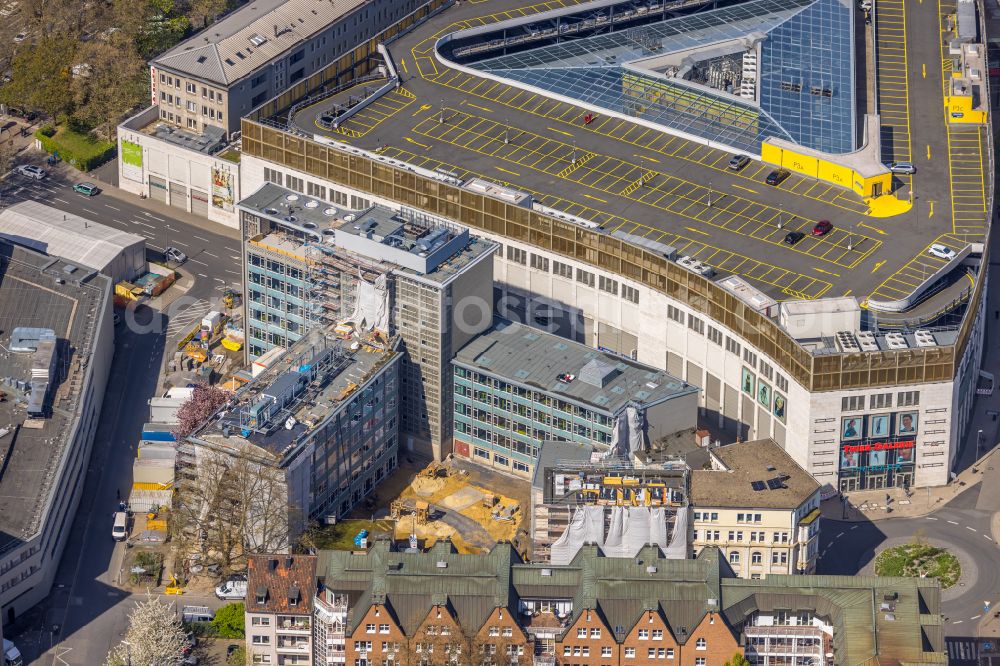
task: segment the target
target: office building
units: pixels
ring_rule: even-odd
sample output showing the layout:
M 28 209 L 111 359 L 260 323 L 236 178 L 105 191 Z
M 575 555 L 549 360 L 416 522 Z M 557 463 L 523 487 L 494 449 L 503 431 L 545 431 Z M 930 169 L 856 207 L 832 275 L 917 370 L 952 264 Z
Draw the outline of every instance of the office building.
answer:
M 691 502 L 693 514 L 693 546 L 696 553 L 707 547 L 718 547 L 736 574 L 749 579 L 763 578 L 776 573 L 801 574 L 814 573 L 819 552 L 820 508 L 820 485 L 771 439 L 722 446 L 710 450 L 711 469 L 696 469 L 691 472 Z
M 289 509 L 288 529 L 281 534 L 296 536 L 305 528 L 307 520 L 332 521 L 344 517 L 396 468 L 398 443 L 399 344 L 396 338 L 380 341 L 364 336 L 345 339 L 317 326 L 255 378 L 240 388 L 222 411 L 188 437 L 178 450 L 178 464 L 184 474 L 194 478 L 205 465 L 218 457 L 247 455 L 280 470 Z
M 83 490 L 114 351 L 111 279 L 96 270 L 55 256 L 44 255 L 0 240 L 0 378 L 0 441 L 3 463 L 0 473 L 0 604 L 3 622 L 9 622 L 48 597 Z
M 568 565 L 524 564 L 509 544 L 498 544 L 488 554 L 458 555 L 448 542 L 439 542 L 427 552 L 395 552 L 387 541 L 377 541 L 367 553 L 324 551 L 318 552 L 314 628 L 316 639 L 314 664 L 415 663 L 472 663 L 609 666 L 655 663 L 718 666 L 739 652 L 756 665 L 794 664 L 927 663 L 943 663 L 945 652 L 939 623 L 940 589 L 934 580 L 908 578 L 772 575 L 767 581 L 737 578 L 715 548 L 707 548 L 695 559 L 669 560 L 654 545 L 643 548 L 637 557 L 607 557 L 595 546 L 585 546 Z
M 227 15 L 150 61 L 150 106 L 119 125 L 119 182 L 122 189 L 154 199 L 232 227 L 238 227 L 234 205 L 240 198 L 238 137 L 242 115 L 289 88 L 318 100 L 337 91 L 339 84 L 327 85 L 330 78 L 350 82 L 355 76 L 368 75 L 367 62 L 373 49 L 367 41 L 423 19 L 443 3 L 439 0 L 254 0 Z M 369 79 L 376 81 L 380 74 L 374 71 Z
M 450 452 L 452 425 L 452 384 L 449 363 L 455 351 L 492 322 L 492 258 L 495 244 L 471 236 L 467 229 L 409 211 L 395 211 L 363 201 L 353 201 L 361 210 L 344 209 L 324 202 L 325 192 L 307 196 L 268 182 L 240 203 L 246 294 L 249 357 L 255 359 L 274 347 L 291 344 L 313 326 L 351 323 L 359 329 L 400 337 L 402 350 L 400 423 L 405 437 L 405 449 L 440 459 Z
M 459 350 L 452 363 L 455 387 L 455 454 L 484 465 L 529 478 L 537 458 L 539 442 L 550 439 L 596 444 L 629 452 L 646 449 L 651 442 L 695 427 L 699 389 L 654 368 L 624 357 L 601 351 L 525 325 L 502 320 Z
M 244 603 L 248 663 L 280 665 L 312 666 L 314 649 L 312 622 L 316 592 L 316 570 L 317 558 L 312 555 L 253 555 L 248 558 L 247 583 L 247 595 Z

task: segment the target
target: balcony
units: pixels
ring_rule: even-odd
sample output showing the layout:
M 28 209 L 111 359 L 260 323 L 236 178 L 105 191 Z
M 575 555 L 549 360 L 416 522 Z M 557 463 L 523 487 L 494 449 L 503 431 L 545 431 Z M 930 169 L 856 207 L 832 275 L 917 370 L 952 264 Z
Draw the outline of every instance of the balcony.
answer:
M 533 666 L 555 666 L 555 654 L 543 654 L 541 655 L 533 655 Z
M 529 615 L 523 611 L 520 617 L 521 620 L 520 625 L 532 636 L 553 638 L 559 635 L 568 627 L 569 621 L 569 614 L 561 618 L 553 612 L 549 611 L 535 611 Z
M 311 623 L 309 618 L 288 618 L 279 616 L 276 627 L 278 633 L 285 633 L 307 635 L 311 630 Z
M 281 641 L 279 640 L 276 646 L 276 648 L 279 653 L 295 654 L 308 654 L 310 651 L 310 644 L 308 640 L 292 642 L 293 641 Z

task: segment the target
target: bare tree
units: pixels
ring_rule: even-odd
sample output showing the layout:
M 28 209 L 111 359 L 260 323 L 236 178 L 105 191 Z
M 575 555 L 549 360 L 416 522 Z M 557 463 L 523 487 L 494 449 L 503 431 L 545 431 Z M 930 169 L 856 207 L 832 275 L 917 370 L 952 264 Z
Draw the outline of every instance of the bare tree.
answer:
M 180 663 L 187 640 L 180 622 L 176 617 L 172 604 L 163 603 L 158 597 L 148 593 L 146 600 L 138 603 L 129 616 L 129 622 L 123 640 L 112 649 L 105 661 L 105 666 L 126 666 L 130 664 L 171 664 Z
M 226 452 L 200 445 L 196 450 L 197 464 L 188 475 L 183 475 L 179 484 L 174 523 L 174 538 L 185 556 L 198 553 L 204 562 L 217 563 L 225 573 L 246 568 L 247 554 L 278 552 L 288 547 L 289 529 L 294 511 L 290 511 L 284 471 L 246 450 Z
M 6 174 L 12 167 L 13 161 L 17 154 L 17 149 L 10 133 L 0 136 L 0 176 Z

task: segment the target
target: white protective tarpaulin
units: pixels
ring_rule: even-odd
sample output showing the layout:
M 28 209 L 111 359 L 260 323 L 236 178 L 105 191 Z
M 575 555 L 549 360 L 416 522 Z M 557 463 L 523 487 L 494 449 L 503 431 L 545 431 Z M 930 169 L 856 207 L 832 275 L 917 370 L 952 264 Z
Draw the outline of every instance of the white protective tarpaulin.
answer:
M 688 513 L 689 509 L 686 507 L 678 511 L 676 515 L 674 528 L 672 534 L 669 546 L 664 550 L 665 556 L 669 559 L 687 559 L 690 548 L 688 541 Z
M 553 564 L 569 564 L 582 546 L 586 543 L 594 543 L 600 546 L 604 546 L 604 511 L 602 506 L 584 506 L 576 509 L 565 532 L 551 546 L 550 557 Z
M 369 331 L 375 329 L 384 332 L 389 332 L 389 295 L 386 275 L 379 275 L 374 283 L 368 282 L 358 276 L 354 311 L 351 318 L 357 329 Z
M 686 509 L 678 512 L 672 538 L 668 545 L 666 509 L 662 507 L 621 507 L 585 506 L 576 509 L 566 530 L 552 546 L 550 555 L 552 564 L 568 564 L 585 543 L 594 543 L 601 547 L 603 553 L 609 557 L 634 557 L 647 544 L 655 544 L 666 553 L 669 559 L 685 559 L 688 550 Z M 604 536 L 605 521 L 607 521 L 607 532 Z
M 616 417 L 612 432 L 612 438 L 609 450 L 603 454 L 602 459 L 616 458 L 625 459 L 631 459 L 633 453 L 645 451 L 645 419 L 644 412 L 630 405 L 627 409 Z

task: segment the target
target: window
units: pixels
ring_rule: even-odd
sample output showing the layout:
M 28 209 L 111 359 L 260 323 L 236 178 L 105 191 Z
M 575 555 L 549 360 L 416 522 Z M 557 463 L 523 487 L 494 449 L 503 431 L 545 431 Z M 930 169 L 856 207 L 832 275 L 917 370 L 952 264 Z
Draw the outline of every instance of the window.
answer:
M 707 664 L 706 658 L 702 657 L 697 657 L 695 660 L 695 666 L 706 666 Z
M 607 646 L 603 646 L 602 648 L 601 646 L 601 657 L 611 657 L 612 655 L 612 651 L 611 647 Z
M 723 334 L 717 329 L 709 325 L 708 328 L 708 338 L 715 344 L 721 347 L 723 344 Z
M 753 352 L 748 349 L 743 349 L 743 358 L 745 362 L 751 366 L 757 366 L 757 355 Z
M 647 653 L 647 658 L 651 659 L 656 657 L 656 648 L 648 648 Z
M 853 411 L 859 411 L 864 409 L 864 396 L 851 396 L 842 398 L 842 412 Z
M 271 655 L 265 654 L 253 654 L 253 664 L 272 664 Z
M 573 276 L 573 268 L 570 266 L 561 262 L 553 260 L 553 272 L 557 275 L 571 280 Z
M 563 656 L 572 656 L 572 647 L 567 645 L 563 647 Z
M 307 182 L 307 194 L 321 199 L 326 199 L 327 195 L 326 187 L 311 182 Z
M 252 78 L 250 84 L 251 88 L 255 88 L 264 83 L 267 78 L 266 73 L 262 73 L 257 76 Z
M 577 638 L 587 638 L 588 633 L 586 628 L 578 628 L 577 631 Z
M 653 631 L 652 629 L 652 640 L 663 640 L 663 630 L 658 629 L 654 629 Z
M 531 268 L 542 271 L 547 272 L 549 271 L 549 261 L 547 257 L 532 253 L 531 256 Z
M 501 636 L 504 637 L 512 637 L 513 633 L 512 632 L 512 628 L 510 627 L 503 627 L 501 631 Z
M 197 92 L 197 85 L 193 83 L 189 82 L 185 83 L 185 88 L 186 92 L 194 94 L 198 93 Z
M 265 181 L 271 182 L 280 185 L 282 182 L 282 175 L 280 171 L 266 167 L 264 169 L 264 175 Z
M 639 629 L 637 636 L 639 640 L 649 640 L 649 629 Z
M 388 634 L 389 632 L 389 625 L 387 624 L 380 624 L 379 627 L 379 633 L 384 634 Z
M 520 472 L 527 473 L 529 472 L 529 466 L 526 464 L 515 460 L 512 464 L 513 469 Z
M 289 174 L 285 174 L 285 187 L 300 193 L 304 193 L 304 183 L 303 179 L 293 176 Z
M 666 651 L 666 658 L 669 659 L 674 659 L 674 648 L 667 648 Z
M 509 459 L 506 457 L 498 454 L 494 454 L 494 462 L 498 465 L 506 467 L 509 466 Z
M 599 628 L 592 628 L 590 631 L 590 638 L 594 639 L 598 639 L 601 638 L 601 629 Z
M 693 315 L 689 314 L 688 317 L 688 327 L 692 330 L 702 335 L 704 334 L 704 322 L 699 318 Z
M 372 623 L 373 624 L 366 624 L 365 631 L 367 633 L 375 633 L 376 631 L 376 624 Z
M 779 373 L 777 373 L 775 378 L 777 389 L 783 392 L 787 392 L 788 388 L 788 381 L 786 377 Z
M 734 354 L 739 355 L 741 350 L 740 344 L 731 338 L 727 337 L 726 340 L 726 350 Z
M 639 290 L 627 285 L 622 285 L 622 297 L 626 300 L 635 304 L 639 303 Z
M 751 553 L 751 564 L 762 564 L 762 553 L 759 551 L 755 551 Z
M 618 295 L 618 286 L 619 286 L 617 281 L 602 275 L 599 279 L 599 289 L 613 295 Z
M 787 564 L 787 551 L 782 550 L 780 551 L 772 551 L 772 564 L 777 565 L 783 565 Z
M 760 371 L 763 376 L 770 381 L 773 380 L 773 370 L 772 366 L 762 360 L 761 359 L 760 366 Z
M 186 110 L 193 113 L 197 113 L 198 107 L 197 103 L 192 101 L 186 101 Z
M 595 274 L 580 269 L 576 269 L 576 280 L 581 283 L 589 287 L 593 288 L 595 285 Z
M 270 626 L 270 617 L 252 617 L 251 626 Z
M 914 406 L 919 404 L 920 392 L 918 391 L 906 391 L 897 393 L 897 407 L 907 407 Z
M 305 53 L 305 49 L 303 49 L 289 57 L 289 64 L 293 64 L 301 61 L 304 57 Z
M 734 551 L 729 554 L 729 562 L 732 564 L 739 564 L 740 560 L 740 552 Z
M 270 636 L 266 635 L 252 635 L 252 645 L 268 645 L 270 642 Z
M 624 656 L 627 658 L 635 658 L 636 653 L 636 649 L 633 647 L 626 647 L 624 650 Z
M 678 323 L 683 323 L 684 319 L 684 314 L 680 309 L 675 307 L 671 305 L 668 305 L 667 310 L 667 314 L 668 318 Z
M 507 258 L 508 260 L 521 265 L 525 265 L 527 261 L 527 251 L 509 246 L 507 248 Z
M 892 403 L 892 393 L 883 393 L 881 394 L 874 394 L 870 396 L 870 409 L 883 409 L 890 408 Z
M 705 638 L 698 638 L 696 642 L 696 650 L 707 650 L 707 642 Z

